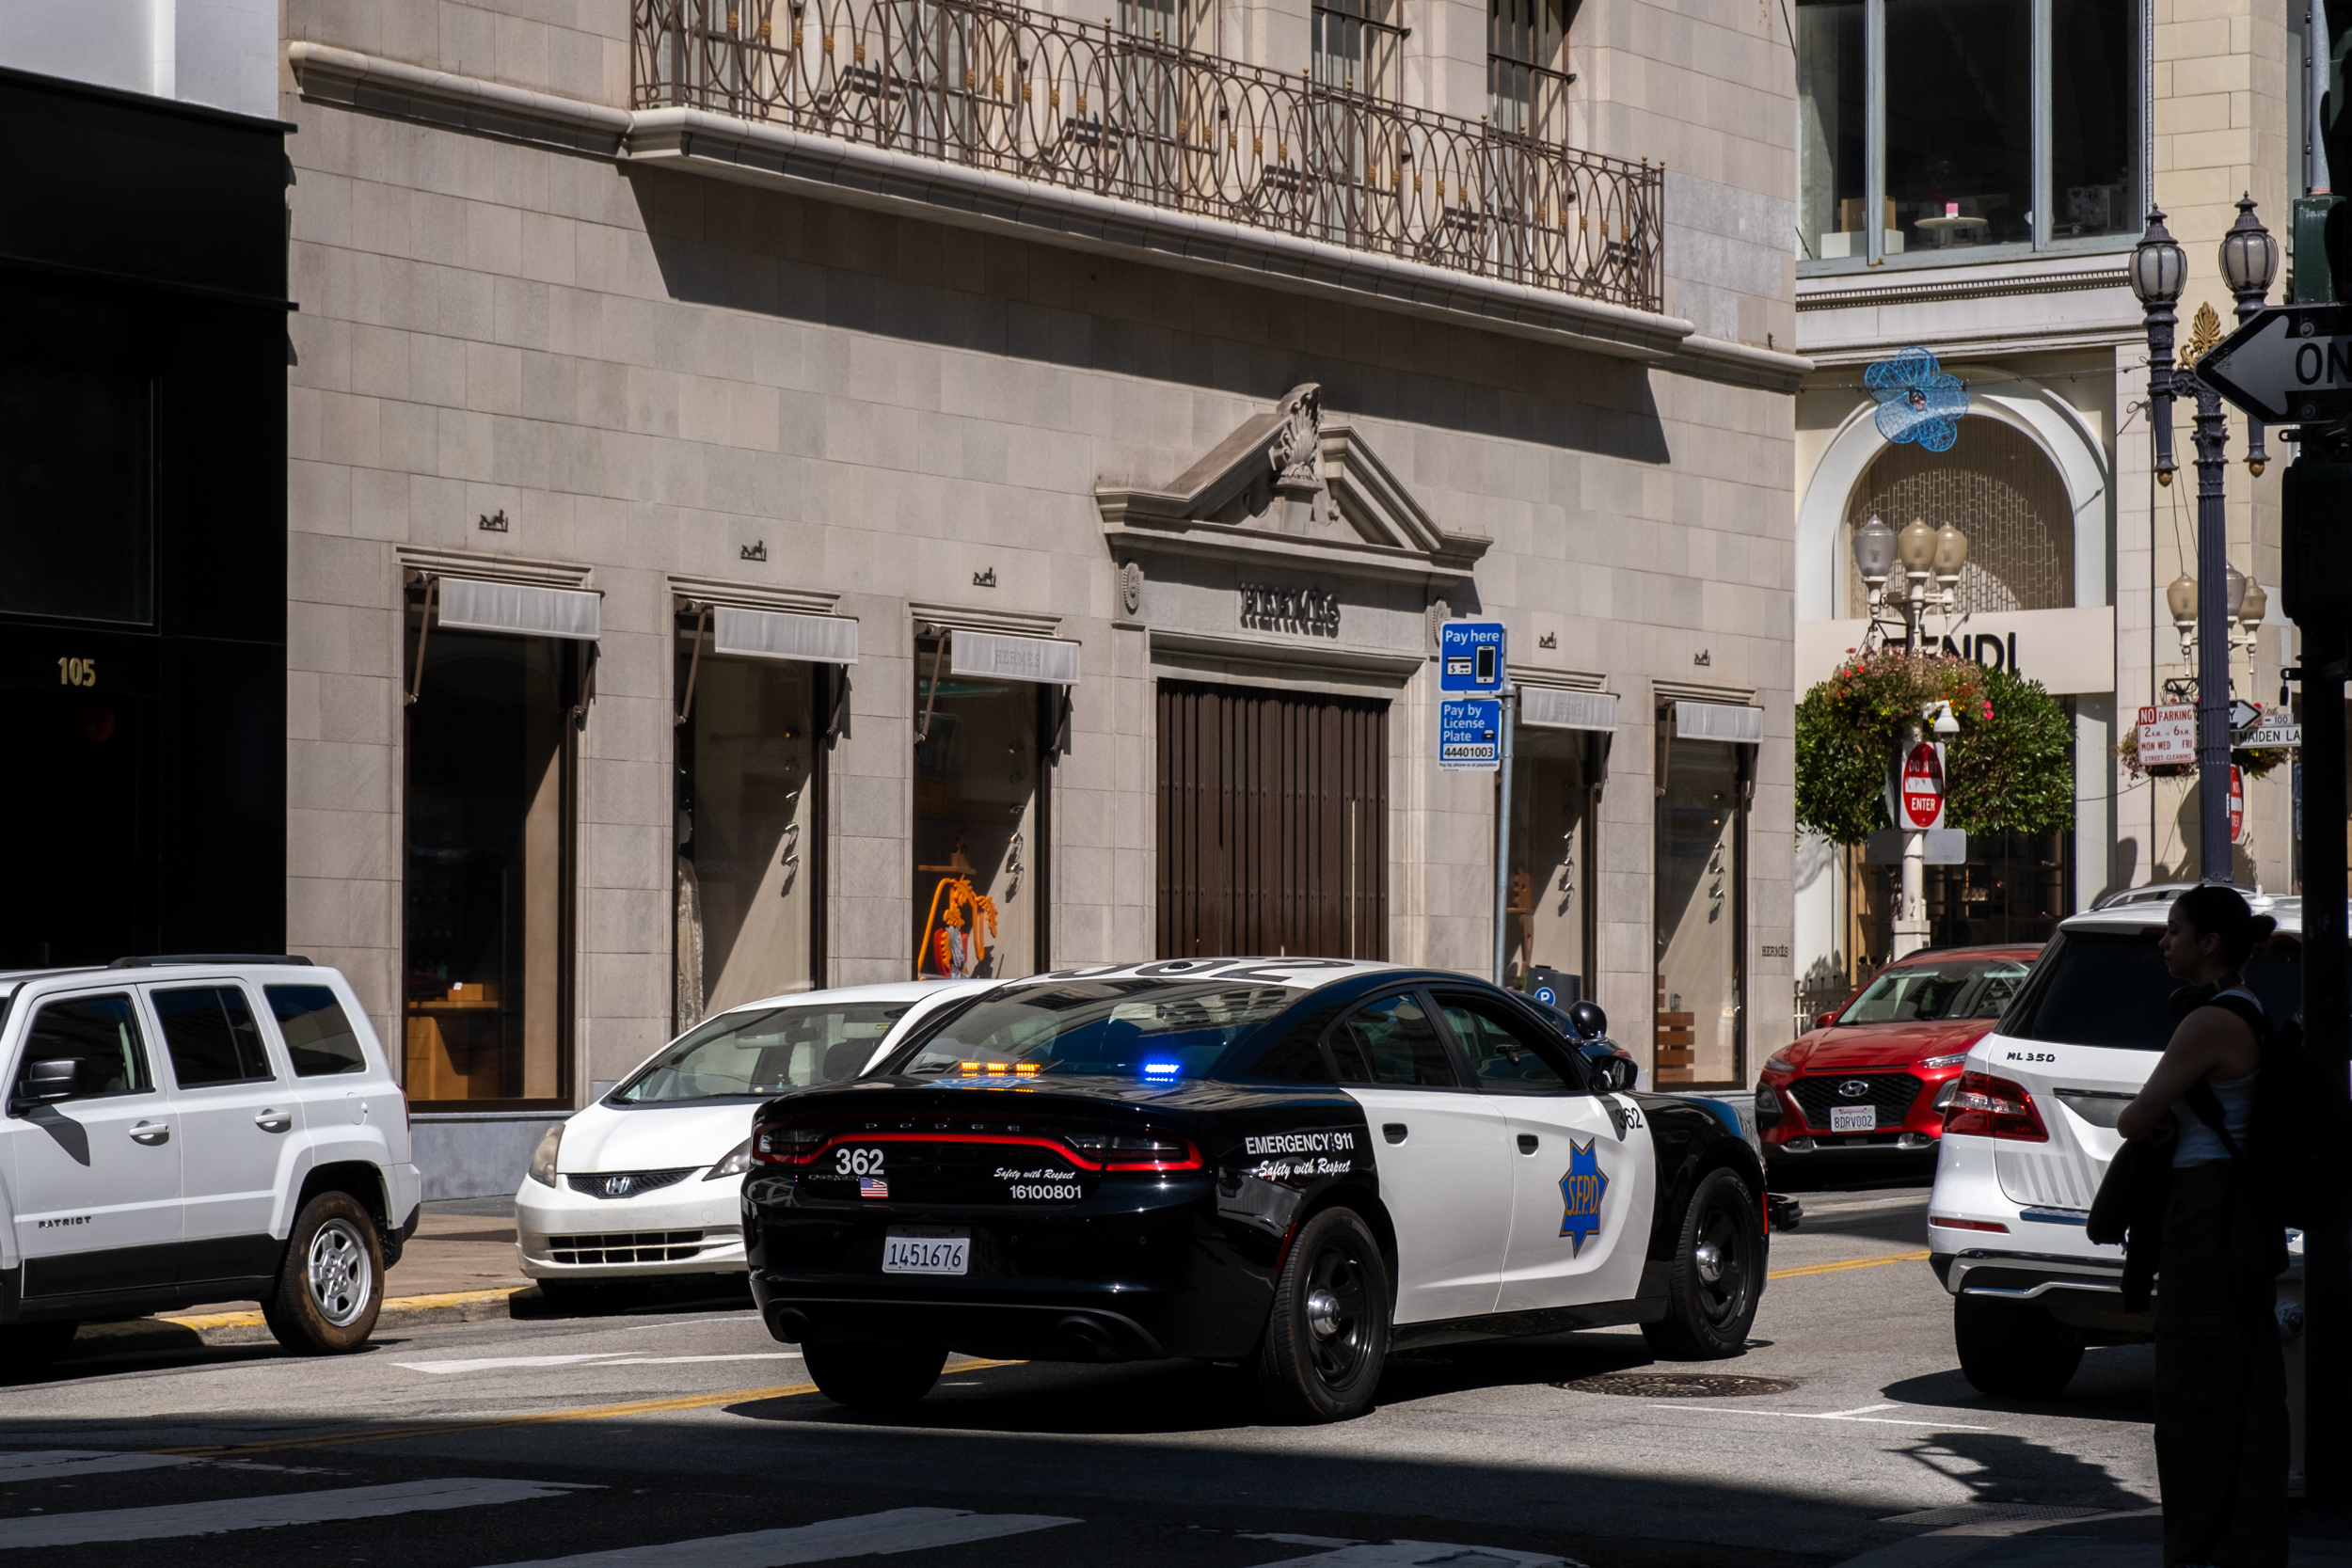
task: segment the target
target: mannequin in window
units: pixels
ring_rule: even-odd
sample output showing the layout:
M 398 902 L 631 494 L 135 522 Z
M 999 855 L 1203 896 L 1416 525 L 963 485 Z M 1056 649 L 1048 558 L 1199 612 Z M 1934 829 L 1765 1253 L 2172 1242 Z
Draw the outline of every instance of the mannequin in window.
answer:
M 1514 865 L 1507 886 L 1505 913 L 1511 922 L 1510 931 L 1511 944 L 1517 949 L 1518 958 L 1518 974 L 1522 982 L 1532 970 L 1532 952 L 1534 938 L 1533 917 L 1535 906 L 1535 893 L 1532 877 L 1524 863 Z

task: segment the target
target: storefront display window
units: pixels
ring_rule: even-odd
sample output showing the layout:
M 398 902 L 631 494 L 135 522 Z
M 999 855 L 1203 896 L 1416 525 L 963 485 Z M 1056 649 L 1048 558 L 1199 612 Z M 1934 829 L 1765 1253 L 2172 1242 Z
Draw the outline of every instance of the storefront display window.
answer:
M 1034 973 L 1045 963 L 1042 863 L 1047 795 L 1040 753 L 1049 705 L 1058 714 L 1062 689 L 1015 680 L 958 675 L 949 669 L 945 636 L 917 639 L 914 685 L 914 923 L 915 974 L 1015 978 Z
M 1656 1046 L 1653 1080 L 1661 1085 L 1733 1085 L 1746 1081 L 1743 1055 L 1744 800 L 1750 763 L 1748 746 L 1675 736 L 1664 742 L 1656 830 Z
M 1515 735 L 1508 880 L 1505 898 L 1507 984 L 1527 992 L 1549 985 L 1561 1006 L 1590 995 L 1595 916 L 1590 825 L 1597 781 L 1598 738 L 1589 733 L 1521 726 Z
M 405 842 L 405 1081 L 411 1102 L 556 1102 L 564 1099 L 568 977 L 574 703 L 583 657 L 576 643 L 437 628 L 430 634 L 408 715 Z
M 804 662 L 712 657 L 706 629 L 689 621 L 678 638 L 678 679 L 686 716 L 676 727 L 675 1022 L 681 1031 L 720 1011 L 767 996 L 806 990 L 816 983 L 821 770 L 815 731 L 818 689 L 837 678 L 831 671 Z
M 1797 0 L 1794 15 L 1799 107 L 1799 262 L 1832 270 L 1889 261 L 1936 263 L 2095 242 L 2109 246 L 2137 236 L 2146 204 L 2139 150 L 2148 113 L 2139 67 L 2140 0 Z

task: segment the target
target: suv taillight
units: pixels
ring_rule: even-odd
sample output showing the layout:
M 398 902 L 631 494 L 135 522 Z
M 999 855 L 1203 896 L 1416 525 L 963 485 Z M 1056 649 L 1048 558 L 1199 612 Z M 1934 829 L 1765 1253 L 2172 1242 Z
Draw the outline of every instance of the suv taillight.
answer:
M 2047 1141 L 2048 1133 L 2028 1092 L 2018 1083 L 1989 1074 L 1968 1071 L 1963 1073 L 1945 1115 L 1944 1134 L 1961 1133 L 2024 1141 Z
M 823 1147 L 829 1135 L 826 1128 L 811 1126 L 768 1125 L 755 1129 L 751 1156 L 755 1164 L 804 1164 Z

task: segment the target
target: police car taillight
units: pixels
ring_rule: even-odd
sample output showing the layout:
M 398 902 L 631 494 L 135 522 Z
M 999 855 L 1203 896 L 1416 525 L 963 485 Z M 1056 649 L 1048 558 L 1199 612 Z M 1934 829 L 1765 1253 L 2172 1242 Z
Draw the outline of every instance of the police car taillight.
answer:
M 1965 1070 L 1962 1075 L 1945 1115 L 1944 1134 L 1961 1133 L 2020 1141 L 2047 1142 L 2048 1133 L 2029 1093 L 2018 1083 L 1990 1074 Z
M 821 1148 L 829 1135 L 822 1127 L 785 1125 L 769 1125 L 755 1129 L 751 1159 L 759 1164 L 804 1164 Z
M 1108 1172 L 1164 1171 L 1201 1168 L 1202 1162 L 1197 1148 L 1186 1139 L 1150 1132 L 1115 1134 L 1089 1130 L 1073 1132 L 1065 1138 L 1072 1149 Z

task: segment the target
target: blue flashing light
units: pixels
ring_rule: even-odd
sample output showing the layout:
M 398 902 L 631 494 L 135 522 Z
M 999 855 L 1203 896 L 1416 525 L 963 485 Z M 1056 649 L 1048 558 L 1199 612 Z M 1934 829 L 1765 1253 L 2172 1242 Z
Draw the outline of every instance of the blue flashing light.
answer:
M 1143 1065 L 1142 1071 L 1148 1076 L 1177 1075 L 1182 1073 L 1182 1065 L 1178 1063 L 1147 1063 Z

